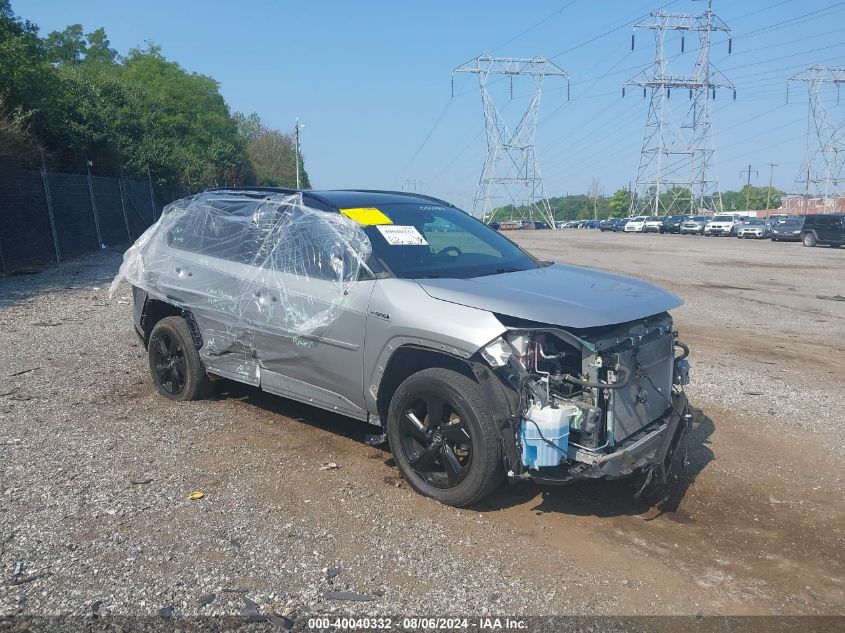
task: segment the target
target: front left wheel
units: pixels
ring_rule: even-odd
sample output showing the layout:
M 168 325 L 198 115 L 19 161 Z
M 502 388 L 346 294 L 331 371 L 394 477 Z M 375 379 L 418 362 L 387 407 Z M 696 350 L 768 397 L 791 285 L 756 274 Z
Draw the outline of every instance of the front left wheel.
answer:
M 150 335 L 148 346 L 149 364 L 153 381 L 161 395 L 175 401 L 187 401 L 203 399 L 210 396 L 213 390 L 213 386 L 198 352 L 186 320 L 181 317 L 171 316 L 160 320 L 154 327 Z
M 414 490 L 447 505 L 462 507 L 476 503 L 497 487 L 503 477 L 500 443 L 493 419 L 480 387 L 476 381 L 460 373 L 442 368 L 430 368 L 412 375 L 403 382 L 392 397 L 388 413 L 387 434 L 393 456 L 404 478 Z

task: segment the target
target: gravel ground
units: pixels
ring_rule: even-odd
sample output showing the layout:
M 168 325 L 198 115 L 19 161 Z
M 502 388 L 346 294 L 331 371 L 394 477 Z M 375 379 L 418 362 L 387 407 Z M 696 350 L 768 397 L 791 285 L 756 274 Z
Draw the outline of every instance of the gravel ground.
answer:
M 364 445 L 367 426 L 228 382 L 215 400 L 175 405 L 152 392 L 144 351 L 132 329 L 128 288 L 111 300 L 106 293 L 121 256 L 109 250 L 29 275 L 0 280 L 0 615 L 30 614 L 207 615 L 278 615 L 299 623 L 313 613 L 386 614 L 841 614 L 845 603 L 843 482 L 836 453 L 845 446 L 840 414 L 845 402 L 839 370 L 843 356 L 845 304 L 815 297 L 843 294 L 841 273 L 845 252 L 730 240 L 612 235 L 576 231 L 517 235 L 517 239 L 538 256 L 616 270 L 658 281 L 688 301 L 677 313 L 677 325 L 694 350 L 694 385 L 690 393 L 697 412 L 691 472 L 674 486 L 669 501 L 633 501 L 630 483 L 598 482 L 557 490 L 504 486 L 476 508 L 456 511 L 418 496 L 403 484 L 386 451 Z M 192 491 L 203 491 L 202 500 L 188 500 Z
M 614 598 L 547 589 L 550 578 L 523 578 L 518 567 L 532 556 L 513 558 L 503 546 L 516 536 L 512 530 L 496 526 L 476 512 L 451 509 L 423 499 L 423 514 L 396 497 L 417 496 L 405 489 L 386 452 L 360 443 L 369 427 L 235 385 L 217 401 L 177 404 L 165 402 L 150 389 L 145 352 L 131 328 L 129 290 L 108 300 L 108 285 L 119 264 L 119 255 L 111 251 L 64 264 L 36 275 L 3 280 L 0 310 L 2 362 L 0 472 L 0 563 L 5 581 L 0 587 L 0 614 L 86 614 L 96 605 L 100 614 L 154 614 L 169 607 L 178 615 L 239 613 L 251 600 L 262 613 L 300 617 L 318 612 L 383 613 L 533 613 L 555 603 L 555 610 L 608 611 Z M 336 446 L 339 432 L 348 435 L 363 461 L 357 469 L 343 462 Z M 596 574 L 573 569 L 566 582 L 574 590 L 603 582 Z M 204 491 L 203 500 L 190 501 L 190 492 Z M 306 425 L 291 419 L 308 416 Z M 340 467 L 319 470 L 327 462 Z M 452 522 L 464 525 L 457 534 Z

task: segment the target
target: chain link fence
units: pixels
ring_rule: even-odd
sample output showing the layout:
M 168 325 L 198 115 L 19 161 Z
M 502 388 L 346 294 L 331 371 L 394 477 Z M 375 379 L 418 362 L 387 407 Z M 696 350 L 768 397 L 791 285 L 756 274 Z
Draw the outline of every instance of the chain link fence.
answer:
M 0 173 L 0 272 L 10 272 L 52 261 L 57 261 L 106 246 L 122 245 L 133 242 L 157 219 L 161 209 L 149 182 L 53 171 L 4 168 Z

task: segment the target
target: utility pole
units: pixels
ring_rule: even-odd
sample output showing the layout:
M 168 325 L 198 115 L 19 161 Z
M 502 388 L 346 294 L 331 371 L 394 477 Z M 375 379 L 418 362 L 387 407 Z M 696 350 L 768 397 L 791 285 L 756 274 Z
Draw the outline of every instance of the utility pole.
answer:
M 487 153 L 480 177 L 474 204 L 473 214 L 485 222 L 490 222 L 498 210 L 510 203 L 512 210 L 521 205 L 529 219 L 533 220 L 536 213 L 554 229 L 554 215 L 544 192 L 542 177 L 535 152 L 535 135 L 543 82 L 546 77 L 559 77 L 566 80 L 568 89 L 569 74 L 564 70 L 542 56 L 526 59 L 493 57 L 482 54 L 454 69 L 453 73 L 470 73 L 478 76 L 487 136 Z M 486 86 L 490 75 L 500 75 L 510 81 L 512 99 L 514 78 L 528 77 L 533 79 L 535 87 L 533 98 L 511 133 Z M 503 202 L 493 203 L 498 196 Z
M 759 176 L 759 172 L 755 170 L 752 170 L 752 165 L 749 164 L 748 169 L 740 171 L 740 175 L 747 174 L 746 197 L 746 210 L 749 210 L 750 204 L 751 180 L 751 174 L 754 173 L 756 178 Z
M 730 27 L 712 12 L 712 2 L 708 2 L 707 11 L 698 15 L 675 13 L 659 10 L 652 12 L 648 18 L 634 25 L 634 29 L 652 30 L 655 38 L 655 56 L 654 63 L 624 85 L 642 87 L 643 97 L 650 99 L 649 108 L 636 181 L 636 195 L 632 195 L 630 215 L 661 215 L 676 211 L 678 199 L 690 192 L 690 212 L 695 211 L 696 201 L 699 209 L 717 212 L 722 208 L 720 187 L 716 173 L 715 144 L 712 136 L 711 105 L 719 89 L 732 90 L 736 98 L 735 86 L 710 63 L 711 39 L 713 32 L 723 32 L 730 37 Z M 684 52 L 686 34 L 697 34 L 699 46 L 697 59 L 691 72 L 684 73 L 671 70 L 665 47 L 667 36 L 672 32 L 680 34 L 680 50 Z M 673 88 L 681 95 L 688 95 L 689 104 L 678 109 L 678 117 L 669 104 Z M 727 49 L 730 55 L 732 47 L 730 38 Z M 634 34 L 630 46 L 634 49 Z M 672 195 L 660 197 L 667 192 Z
M 295 154 L 296 176 L 296 189 L 300 190 L 300 130 L 304 128 L 305 124 L 300 124 L 299 120 L 297 117 L 295 128 Z
M 769 163 L 768 165 L 770 168 L 770 175 L 767 193 L 767 201 L 766 206 L 767 210 L 771 208 L 771 194 L 773 179 L 773 171 L 775 167 L 780 166 L 777 164 Z

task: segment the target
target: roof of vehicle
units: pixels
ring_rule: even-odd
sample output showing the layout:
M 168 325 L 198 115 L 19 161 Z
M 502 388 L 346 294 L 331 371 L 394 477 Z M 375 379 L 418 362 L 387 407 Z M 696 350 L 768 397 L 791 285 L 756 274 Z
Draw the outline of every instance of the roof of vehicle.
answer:
M 217 192 L 231 192 L 245 194 L 252 192 L 267 193 L 276 193 L 292 195 L 301 193 L 306 204 L 327 210 L 334 210 L 383 204 L 420 203 L 434 203 L 445 206 L 453 207 L 454 205 L 443 200 L 417 193 L 376 190 L 300 190 L 277 187 L 228 187 L 210 190 Z

